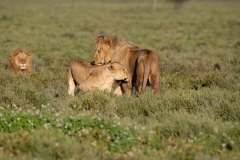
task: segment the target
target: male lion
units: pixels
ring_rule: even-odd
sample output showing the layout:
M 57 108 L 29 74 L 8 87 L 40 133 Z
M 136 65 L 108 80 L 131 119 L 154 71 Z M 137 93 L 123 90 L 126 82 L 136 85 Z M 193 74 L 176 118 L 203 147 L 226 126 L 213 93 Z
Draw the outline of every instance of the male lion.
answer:
M 96 48 L 92 63 L 98 65 L 105 64 L 111 62 L 118 62 L 124 66 L 130 72 L 132 81 L 128 81 L 127 83 L 121 83 L 119 87 L 113 93 L 120 94 L 125 93 L 130 97 L 132 90 L 132 86 L 136 87 L 136 92 L 143 92 L 145 89 L 147 84 L 150 84 L 152 88 L 152 93 L 154 94 L 158 93 L 159 89 L 159 85 L 160 67 L 157 53 L 147 49 L 140 49 L 133 43 L 125 40 L 117 36 L 113 35 L 107 36 L 108 35 L 103 35 L 96 38 Z
M 100 89 L 101 90 L 106 90 L 110 92 L 113 84 L 114 80 L 120 80 L 129 81 L 131 77 L 127 69 L 120 64 L 115 62 L 116 63 L 111 63 L 101 66 L 93 66 L 86 62 L 81 60 L 77 60 L 77 61 L 72 62 L 69 68 L 68 77 L 68 83 L 69 85 L 68 90 L 68 94 L 74 96 L 75 85 L 79 85 L 79 88 L 83 91 L 90 90 L 96 88 Z
M 21 49 L 19 47 L 18 49 L 11 53 L 9 57 L 8 64 L 6 66 L 6 70 L 8 70 L 12 71 L 16 74 L 23 74 L 21 73 L 31 74 L 32 57 L 32 55 L 31 53 L 27 53 Z

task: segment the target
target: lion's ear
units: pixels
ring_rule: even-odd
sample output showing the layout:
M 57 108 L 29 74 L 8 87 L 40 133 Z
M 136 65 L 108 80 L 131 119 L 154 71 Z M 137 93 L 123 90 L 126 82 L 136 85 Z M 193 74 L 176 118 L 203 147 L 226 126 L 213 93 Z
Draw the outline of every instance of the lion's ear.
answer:
M 135 51 L 139 50 L 139 47 L 135 45 L 133 46 L 132 47 L 133 51 Z
M 32 57 L 32 53 L 25 53 L 30 57 Z
M 12 57 L 16 57 L 18 54 L 18 52 L 13 52 L 9 55 Z
M 114 68 L 111 64 L 108 68 L 111 72 Z
M 112 45 L 112 39 L 111 38 L 107 38 L 105 41 L 105 45 L 106 44 L 110 46 Z
M 12 58 L 13 57 L 16 57 L 17 56 L 19 52 L 23 52 L 23 50 L 21 48 L 17 48 L 15 51 L 10 54 Z

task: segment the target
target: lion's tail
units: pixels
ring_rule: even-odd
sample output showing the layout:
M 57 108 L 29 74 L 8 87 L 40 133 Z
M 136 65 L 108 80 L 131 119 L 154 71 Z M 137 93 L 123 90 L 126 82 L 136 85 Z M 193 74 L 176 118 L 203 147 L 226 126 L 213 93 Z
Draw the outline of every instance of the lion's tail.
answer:
M 144 65 L 144 74 L 142 88 L 142 92 L 144 92 L 146 88 L 149 75 L 151 67 L 150 63 L 151 65 L 150 61 L 148 64 L 147 60 L 148 62 L 148 58 L 146 58 L 146 59 L 143 65 Z

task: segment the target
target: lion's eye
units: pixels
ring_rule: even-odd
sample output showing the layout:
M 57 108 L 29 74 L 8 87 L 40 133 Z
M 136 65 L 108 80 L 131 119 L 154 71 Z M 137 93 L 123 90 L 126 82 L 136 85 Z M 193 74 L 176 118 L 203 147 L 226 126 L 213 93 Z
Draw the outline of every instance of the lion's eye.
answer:
M 98 53 L 100 53 L 100 50 L 98 50 Z

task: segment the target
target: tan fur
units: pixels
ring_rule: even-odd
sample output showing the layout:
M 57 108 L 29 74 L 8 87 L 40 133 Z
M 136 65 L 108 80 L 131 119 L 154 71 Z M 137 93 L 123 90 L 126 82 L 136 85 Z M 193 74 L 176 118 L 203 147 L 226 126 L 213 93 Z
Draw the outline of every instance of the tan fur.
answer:
M 79 88 L 83 91 L 94 89 L 96 88 L 102 90 L 106 90 L 110 92 L 113 84 L 114 80 L 120 80 L 129 81 L 130 79 L 130 75 L 127 69 L 120 64 L 118 63 L 111 63 L 101 66 L 92 66 L 88 63 L 84 61 L 79 60 L 71 63 L 68 74 L 68 83 L 69 85 L 68 90 L 68 94 L 74 96 L 75 85 L 79 85 Z
M 145 85 L 146 79 L 150 79 L 149 83 L 152 87 L 152 91 L 155 95 L 159 89 L 159 85 L 160 67 L 157 54 L 155 52 L 145 49 L 139 49 L 133 42 L 127 41 L 115 35 L 111 36 L 103 36 L 105 35 L 96 37 L 96 48 L 92 63 L 99 65 L 111 62 L 118 62 L 124 66 L 131 73 L 132 81 L 127 83 L 123 82 L 120 85 L 114 92 L 119 95 L 122 93 L 126 93 L 130 97 L 132 90 L 132 86 L 135 86 L 137 88 L 137 92 L 144 92 L 147 82 Z M 143 83 L 144 77 L 145 79 L 144 83 Z
M 27 53 L 21 49 L 19 47 L 18 49 L 11 53 L 9 57 L 8 64 L 6 66 L 6 70 L 8 70 L 12 71 L 16 74 L 23 74 L 21 73 L 31 74 L 32 59 L 32 55 L 31 53 Z
M 139 53 L 137 66 L 136 71 L 137 78 L 136 79 L 136 91 L 139 93 L 144 92 L 146 88 L 147 84 L 152 87 L 152 92 L 153 94 L 157 94 L 159 91 L 159 85 L 160 69 L 158 57 L 156 53 L 150 50 L 146 49 L 142 49 L 137 51 L 141 53 Z

